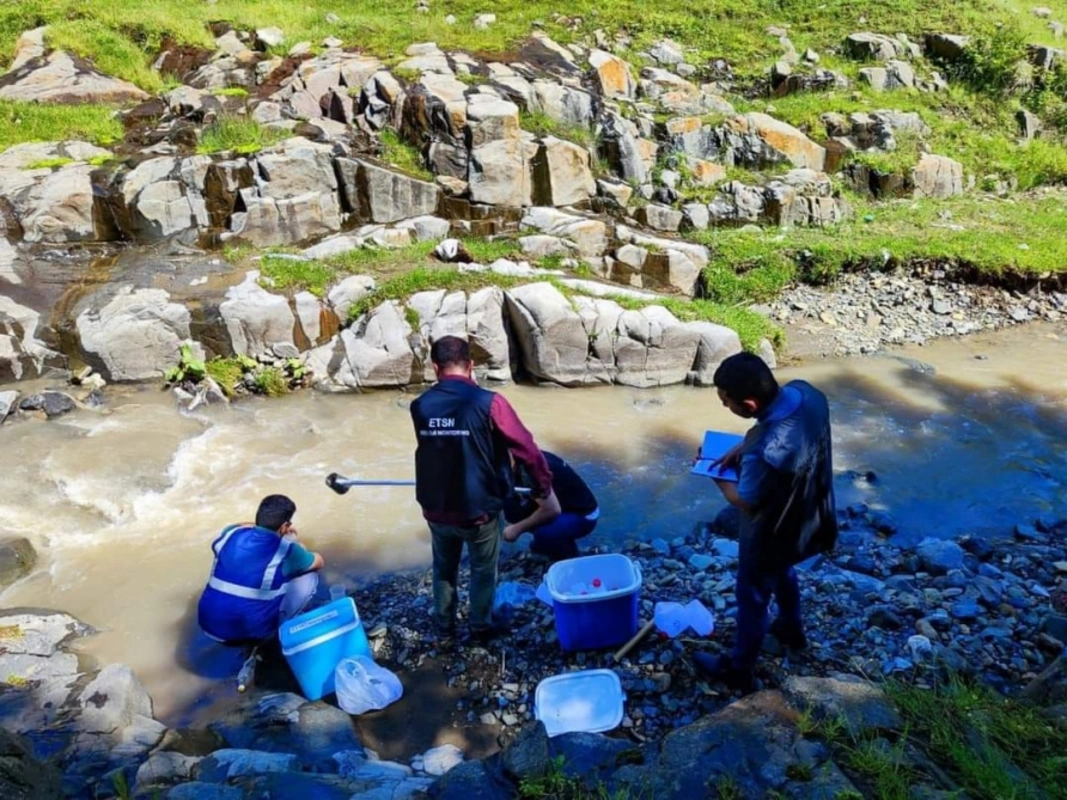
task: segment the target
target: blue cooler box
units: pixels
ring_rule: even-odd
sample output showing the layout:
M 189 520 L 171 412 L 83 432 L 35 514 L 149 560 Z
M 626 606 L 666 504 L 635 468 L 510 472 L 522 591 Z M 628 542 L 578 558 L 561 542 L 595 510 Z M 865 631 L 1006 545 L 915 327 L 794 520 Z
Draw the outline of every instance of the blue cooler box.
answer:
M 351 598 L 345 597 L 286 621 L 278 630 L 283 655 L 299 682 L 305 697 L 312 702 L 335 692 L 335 671 L 339 662 L 345 658 L 360 655 L 372 657 L 372 652 L 355 604 Z
M 605 554 L 575 558 L 555 563 L 546 574 L 546 585 L 552 599 L 556 630 L 561 647 L 568 651 L 601 649 L 621 645 L 633 637 L 638 627 L 638 603 L 642 582 L 640 566 L 622 554 Z

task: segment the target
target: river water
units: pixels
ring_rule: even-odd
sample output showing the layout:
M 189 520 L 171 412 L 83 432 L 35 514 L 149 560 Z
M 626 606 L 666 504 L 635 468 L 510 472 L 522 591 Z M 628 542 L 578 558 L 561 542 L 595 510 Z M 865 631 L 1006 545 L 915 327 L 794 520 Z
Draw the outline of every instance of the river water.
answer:
M 0 595 L 0 605 L 65 609 L 101 630 L 81 647 L 102 661 L 129 663 L 153 696 L 157 716 L 171 724 L 184 723 L 233 692 L 233 660 L 196 634 L 195 605 L 210 565 L 210 543 L 226 523 L 250 519 L 261 496 L 279 491 L 294 497 L 302 539 L 327 557 L 326 582 L 353 581 L 380 571 L 429 565 L 429 541 L 410 488 L 358 488 L 340 497 L 323 485 L 326 474 L 395 479 L 412 477 L 414 440 L 406 405 L 412 395 L 395 392 L 339 396 L 305 393 L 275 401 L 253 400 L 189 417 L 178 414 L 169 395 L 154 387 L 112 391 L 106 416 L 82 411 L 49 423 L 9 424 L 0 429 L 0 533 L 28 536 L 42 554 L 38 571 Z M 839 506 L 861 501 L 891 514 L 903 535 L 954 536 L 1043 517 L 1067 517 L 1067 330 L 1037 326 L 962 340 L 945 340 L 890 356 L 816 362 L 780 370 L 779 379 L 806 378 L 827 392 L 832 403 Z M 742 432 L 746 424 L 723 409 L 713 391 L 680 387 L 641 391 L 618 387 L 578 390 L 509 386 L 503 390 L 541 443 L 571 460 L 599 495 L 603 518 L 590 543 L 683 535 L 721 510 L 722 500 L 712 484 L 687 474 L 690 459 L 707 427 Z M 878 476 L 873 483 L 854 476 L 870 471 Z

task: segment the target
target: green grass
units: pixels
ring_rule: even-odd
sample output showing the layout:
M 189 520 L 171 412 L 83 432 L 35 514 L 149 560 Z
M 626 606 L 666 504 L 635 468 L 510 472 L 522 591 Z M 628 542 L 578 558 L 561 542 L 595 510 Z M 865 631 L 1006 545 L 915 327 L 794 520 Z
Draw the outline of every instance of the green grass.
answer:
M 641 793 L 635 794 L 627 789 L 611 791 L 600 782 L 588 787 L 584 781 L 570 777 L 565 772 L 565 760 L 563 756 L 557 756 L 541 774 L 524 778 L 518 788 L 518 800 L 642 800 Z
M 529 131 L 539 137 L 550 136 L 571 141 L 588 148 L 593 147 L 596 142 L 594 134 L 590 129 L 580 126 L 565 125 L 553 119 L 543 112 L 537 111 L 525 111 L 520 114 L 520 127 L 524 130 Z
M 0 101 L 0 151 L 16 144 L 31 142 L 50 142 L 80 140 L 99 145 L 107 145 L 120 140 L 123 135 L 122 125 L 113 116 L 114 109 L 107 106 L 73 105 L 39 105 L 32 103 Z
M 413 14 L 411 7 L 388 0 L 366 0 L 357 4 L 315 2 L 293 3 L 288 0 L 220 0 L 212 4 L 179 0 L 125 0 L 109 3 L 80 0 L 22 0 L 0 4 L 0 53 L 9 58 L 18 33 L 43 23 L 52 24 L 51 42 L 91 57 L 105 70 L 154 91 L 160 79 L 148 68 L 166 34 L 186 45 L 212 46 L 206 22 L 225 19 L 246 30 L 273 24 L 284 30 L 287 43 L 305 40 L 316 43 L 331 35 L 385 57 L 398 55 L 412 42 L 437 41 L 442 47 L 501 53 L 511 50 L 517 41 L 528 34 L 535 19 L 544 21 L 547 32 L 565 43 L 599 28 L 610 31 L 625 29 L 633 36 L 635 52 L 666 35 L 697 49 L 692 59 L 697 63 L 724 56 L 735 64 L 760 70 L 778 56 L 777 44 L 764 31 L 769 24 L 790 25 L 790 36 L 800 51 L 810 46 L 822 51 L 855 30 L 902 31 L 917 37 L 923 30 L 971 31 L 992 20 L 1011 19 L 1015 10 L 1004 7 L 1005 0 L 977 0 L 964 4 L 951 0 L 907 1 L 873 4 L 863 0 L 830 0 L 817 4 L 788 0 L 673 0 L 652 4 L 644 0 L 573 0 L 564 8 L 547 0 L 500 0 L 492 5 L 499 21 L 482 32 L 469 24 L 475 14 L 486 11 L 484 0 L 444 0 L 434 3 L 429 14 Z M 556 10 L 583 20 L 576 32 L 553 20 Z M 338 14 L 340 23 L 326 22 L 327 11 Z M 460 24 L 448 25 L 444 18 L 453 13 Z M 1022 14 L 1026 26 L 1038 27 Z
M 216 89 L 211 92 L 214 96 L 225 97 L 236 97 L 240 98 L 247 97 L 249 93 L 248 90 L 243 87 L 227 87 L 225 88 Z
M 395 131 L 387 129 L 380 132 L 379 138 L 382 148 L 381 159 L 399 170 L 417 178 L 428 181 L 433 181 L 434 176 L 427 168 L 418 148 L 402 140 Z
M 272 288 L 283 291 L 290 290 L 295 291 L 306 290 L 318 297 L 323 297 L 329 287 L 341 274 L 337 268 L 322 262 L 280 257 L 282 254 L 265 254 L 260 261 L 261 280 Z
M 437 290 L 473 292 L 489 286 L 498 286 L 505 289 L 524 283 L 529 283 L 531 279 L 520 279 L 489 272 L 460 272 L 457 268 L 449 266 L 417 266 L 382 283 L 371 293 L 357 302 L 350 308 L 348 318 L 350 323 L 384 302 L 392 300 L 405 301 L 413 295 L 424 291 Z
M 269 397 L 278 397 L 289 392 L 289 383 L 284 373 L 279 367 L 264 367 L 255 373 L 254 379 L 256 390 Z
M 229 358 L 217 357 L 207 362 L 205 366 L 207 375 L 213 379 L 227 397 L 233 397 L 237 386 L 242 380 L 245 373 L 253 369 L 257 366 L 255 361 L 246 357 L 238 357 Z
M 230 152 L 245 155 L 252 154 L 281 141 L 288 136 L 287 132 L 267 128 L 250 119 L 236 116 L 222 116 L 204 129 L 197 147 L 197 154 L 212 154 Z
M 65 157 L 54 157 L 56 158 L 44 159 L 38 161 L 32 162 L 23 168 L 27 170 L 48 169 L 53 169 L 65 166 L 74 163 L 74 159 Z
M 768 301 L 797 279 L 818 283 L 829 281 L 844 270 L 888 268 L 917 259 L 933 259 L 967 269 L 989 278 L 1067 272 L 1067 206 L 1061 193 L 1055 193 L 1006 199 L 966 196 L 947 201 L 903 200 L 874 205 L 853 198 L 855 219 L 825 228 L 797 228 L 781 231 L 708 230 L 691 237 L 709 246 L 713 257 L 703 275 L 706 299 L 728 304 Z

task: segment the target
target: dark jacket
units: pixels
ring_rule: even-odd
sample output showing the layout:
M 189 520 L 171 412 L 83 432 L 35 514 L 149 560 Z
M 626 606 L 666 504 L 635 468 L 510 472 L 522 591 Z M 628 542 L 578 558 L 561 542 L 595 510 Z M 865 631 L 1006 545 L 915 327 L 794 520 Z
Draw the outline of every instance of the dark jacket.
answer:
M 750 513 L 742 514 L 741 565 L 764 570 L 773 570 L 796 564 L 816 554 L 831 550 L 836 542 L 838 532 L 833 482 L 831 431 L 828 403 L 825 395 L 804 381 L 793 381 L 786 386 L 801 393 L 799 402 L 784 415 L 766 414 L 746 435 L 742 455 L 742 482 L 747 463 L 760 471 L 758 499 L 743 498 L 755 507 Z

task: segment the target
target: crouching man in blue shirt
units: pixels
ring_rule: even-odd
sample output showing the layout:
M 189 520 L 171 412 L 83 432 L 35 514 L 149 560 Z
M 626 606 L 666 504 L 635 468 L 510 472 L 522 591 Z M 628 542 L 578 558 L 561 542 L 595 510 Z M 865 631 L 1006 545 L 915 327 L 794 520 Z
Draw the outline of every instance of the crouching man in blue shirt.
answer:
M 306 549 L 295 541 L 297 533 L 292 521 L 296 509 L 295 502 L 283 495 L 271 495 L 261 500 L 254 524 L 247 523 L 232 525 L 224 529 L 212 545 L 215 558 L 210 577 L 199 602 L 198 613 L 199 625 L 209 637 L 228 644 L 256 643 L 275 637 L 281 623 L 301 612 L 313 598 L 318 585 L 318 572 L 324 565 L 323 556 Z
M 731 653 L 716 657 L 703 653 L 694 654 L 695 665 L 713 679 L 743 690 L 751 689 L 754 666 L 768 629 L 767 612 L 773 594 L 779 611 L 769 630 L 784 646 L 799 650 L 807 646 L 801 615 L 800 596 L 795 564 L 833 548 L 838 532 L 834 497 L 830 417 L 826 396 L 805 381 L 793 381 L 780 388 L 770 368 L 757 355 L 742 353 L 724 360 L 713 378 L 723 405 L 740 417 L 757 420 L 742 443 L 724 456 L 721 463 L 739 470 L 740 482 L 716 481 L 726 500 L 742 512 L 736 592 L 738 607 L 736 640 Z

